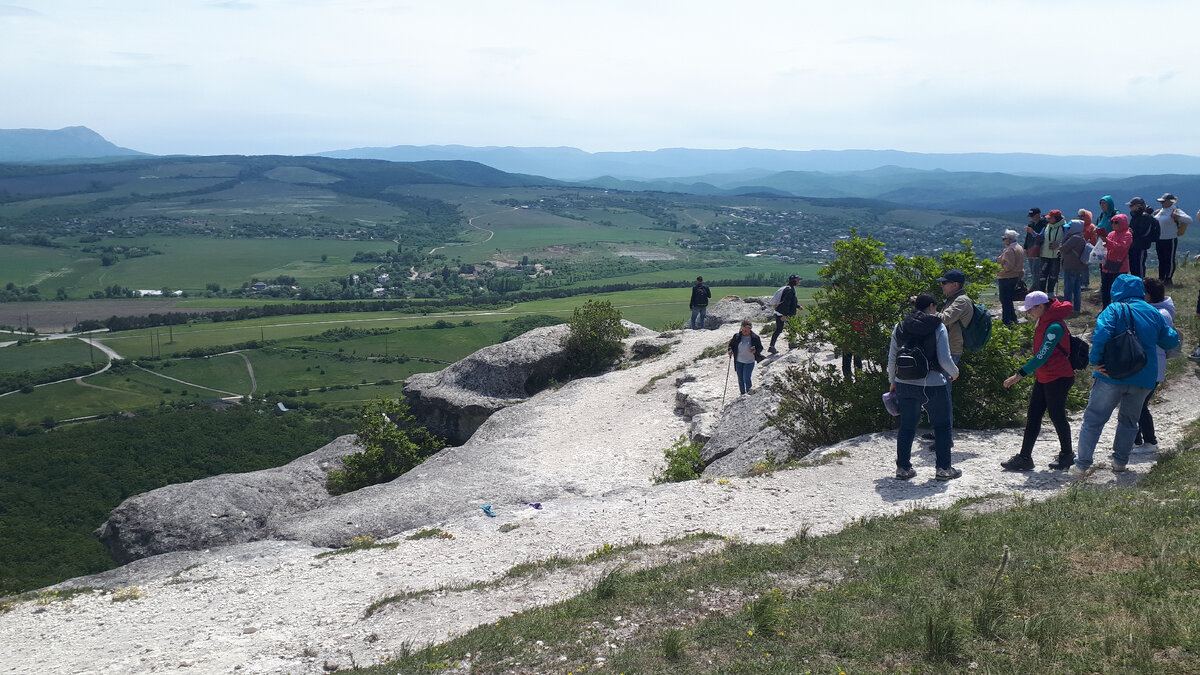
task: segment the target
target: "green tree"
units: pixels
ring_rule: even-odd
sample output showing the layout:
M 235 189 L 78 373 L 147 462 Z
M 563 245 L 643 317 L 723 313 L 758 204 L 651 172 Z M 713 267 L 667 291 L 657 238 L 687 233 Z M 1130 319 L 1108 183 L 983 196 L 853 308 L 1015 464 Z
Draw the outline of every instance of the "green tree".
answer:
M 443 441 L 417 422 L 404 402 L 394 399 L 378 398 L 364 406 L 359 418 L 356 443 L 365 449 L 343 459 L 343 469 L 330 472 L 326 484 L 327 490 L 334 495 L 347 493 L 367 486 L 390 481 L 405 473 L 446 446 Z
M 570 332 L 563 343 L 566 353 L 566 369 L 569 376 L 579 376 L 596 374 L 611 365 L 615 359 L 623 353 L 622 339 L 629 333 L 622 324 L 620 312 L 608 301 L 587 300 L 583 306 L 576 307 L 569 322 Z

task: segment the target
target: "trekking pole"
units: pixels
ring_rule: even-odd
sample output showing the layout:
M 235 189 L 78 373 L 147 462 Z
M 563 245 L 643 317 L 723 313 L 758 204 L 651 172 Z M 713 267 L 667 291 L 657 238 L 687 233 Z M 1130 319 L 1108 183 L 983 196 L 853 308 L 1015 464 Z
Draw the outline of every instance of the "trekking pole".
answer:
M 722 398 L 722 408 L 724 404 L 727 391 L 728 385 L 729 376 L 731 368 L 732 360 L 732 355 L 730 355 L 727 364 L 727 371 L 724 388 Z

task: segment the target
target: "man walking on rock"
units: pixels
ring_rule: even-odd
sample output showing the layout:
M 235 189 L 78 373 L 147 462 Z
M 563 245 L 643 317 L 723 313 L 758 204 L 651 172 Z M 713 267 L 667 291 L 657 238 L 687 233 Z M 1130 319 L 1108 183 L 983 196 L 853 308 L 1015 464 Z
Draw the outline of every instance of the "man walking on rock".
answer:
M 689 306 L 691 311 L 690 324 L 691 329 L 704 328 L 706 320 L 707 307 L 711 294 L 711 290 L 703 282 L 703 278 L 698 276 L 692 288 Z
M 778 353 L 776 346 L 777 337 L 781 334 L 788 319 L 796 314 L 798 307 L 798 301 L 795 290 L 801 277 L 792 273 L 789 277 L 786 285 L 778 289 L 772 300 L 776 326 L 771 338 L 768 352 L 772 354 Z

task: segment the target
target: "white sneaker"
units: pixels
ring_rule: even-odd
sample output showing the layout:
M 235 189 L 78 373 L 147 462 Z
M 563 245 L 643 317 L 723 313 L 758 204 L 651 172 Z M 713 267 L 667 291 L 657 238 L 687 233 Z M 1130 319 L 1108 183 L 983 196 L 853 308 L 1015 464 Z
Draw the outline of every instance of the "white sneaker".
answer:
M 1080 468 L 1078 464 L 1073 464 L 1068 470 L 1068 472 L 1071 476 L 1079 478 L 1084 478 L 1090 473 L 1090 469 L 1087 470 Z
M 1112 471 L 1115 473 L 1122 473 L 1128 471 L 1127 465 L 1118 462 L 1114 460 L 1111 464 Z
M 1149 443 L 1145 443 L 1134 447 L 1138 452 L 1145 453 L 1158 453 L 1158 448 L 1157 444 Z

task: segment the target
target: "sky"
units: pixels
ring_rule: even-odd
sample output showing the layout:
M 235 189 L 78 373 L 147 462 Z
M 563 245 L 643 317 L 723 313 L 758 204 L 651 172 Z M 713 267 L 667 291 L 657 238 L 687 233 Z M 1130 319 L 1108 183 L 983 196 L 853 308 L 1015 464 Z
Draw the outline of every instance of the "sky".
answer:
M 304 154 L 346 148 L 395 145 L 570 146 L 593 152 L 667 148 L 894 149 L 921 152 L 1029 152 L 1089 155 L 1200 153 L 1200 2 L 1181 1 L 1023 0 L 717 0 L 0 0 L 0 129 L 87 126 L 118 145 L 153 154 Z

